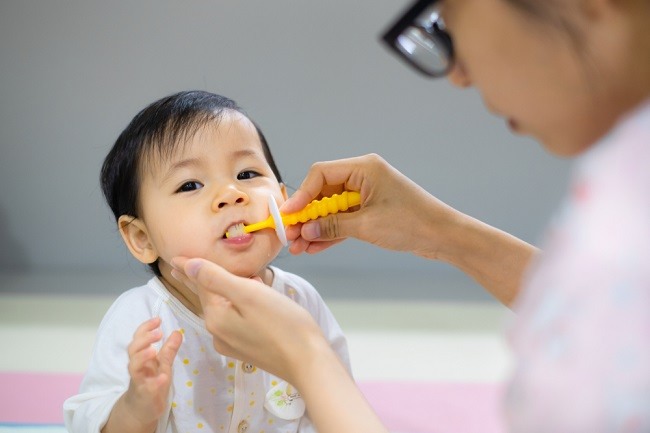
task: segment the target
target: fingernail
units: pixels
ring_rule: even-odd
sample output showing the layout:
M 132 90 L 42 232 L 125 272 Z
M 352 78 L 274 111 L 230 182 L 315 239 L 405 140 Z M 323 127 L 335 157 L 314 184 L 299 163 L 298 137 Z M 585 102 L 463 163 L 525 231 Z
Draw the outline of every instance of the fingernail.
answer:
M 320 237 L 320 224 L 316 222 L 306 223 L 308 224 L 303 225 L 301 232 L 302 236 L 307 240 L 316 239 Z
M 199 271 L 202 266 L 202 262 L 199 260 L 189 260 L 185 267 L 186 273 L 186 275 L 192 278 L 196 277 Z

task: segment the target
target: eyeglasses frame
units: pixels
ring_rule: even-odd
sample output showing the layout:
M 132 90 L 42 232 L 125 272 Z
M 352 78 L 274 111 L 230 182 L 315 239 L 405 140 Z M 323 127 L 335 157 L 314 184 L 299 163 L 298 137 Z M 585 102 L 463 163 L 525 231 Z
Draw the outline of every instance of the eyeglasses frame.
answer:
M 381 39 L 388 47 L 404 61 L 419 72 L 424 75 L 431 78 L 438 78 L 446 76 L 453 67 L 454 59 L 454 53 L 453 44 L 450 36 L 445 30 L 441 29 L 434 22 L 434 28 L 437 36 L 444 45 L 449 55 L 449 63 L 446 69 L 438 73 L 432 73 L 413 61 L 409 56 L 399 49 L 397 40 L 400 35 L 404 34 L 404 31 L 415 24 L 422 12 L 433 4 L 438 0 L 418 0 L 409 6 L 391 26 L 382 34 Z

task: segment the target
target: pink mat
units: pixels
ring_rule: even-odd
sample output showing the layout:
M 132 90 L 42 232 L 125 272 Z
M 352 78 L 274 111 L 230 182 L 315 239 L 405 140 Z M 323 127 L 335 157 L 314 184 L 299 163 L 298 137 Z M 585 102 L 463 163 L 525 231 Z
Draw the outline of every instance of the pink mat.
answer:
M 78 374 L 52 374 L 42 373 L 0 372 L 0 423 L 51 424 L 63 424 L 62 405 L 64 400 L 68 397 L 77 393 L 82 376 Z
M 379 381 L 377 382 L 360 382 L 359 386 L 370 403 L 389 430 L 394 432 L 425 433 L 501 433 L 506 431 L 500 416 L 500 404 L 503 386 L 495 384 L 426 382 L 393 382 Z
M 360 388 L 389 430 L 396 432 L 413 433 L 501 433 L 505 431 L 500 419 L 499 403 L 503 386 L 493 384 L 373 381 L 359 383 Z M 0 372 L 0 423 L 23 424 L 63 424 L 62 404 L 65 399 L 77 392 L 81 379 L 80 374 L 48 374 L 44 373 Z

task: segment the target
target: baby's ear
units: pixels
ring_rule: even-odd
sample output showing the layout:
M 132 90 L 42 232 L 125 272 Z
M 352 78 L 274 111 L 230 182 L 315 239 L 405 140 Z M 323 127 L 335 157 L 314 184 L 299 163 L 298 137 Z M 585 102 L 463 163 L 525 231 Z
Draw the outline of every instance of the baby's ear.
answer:
M 158 254 L 150 239 L 146 226 L 143 221 L 135 217 L 127 215 L 122 215 L 118 220 L 118 227 L 121 235 L 126 245 L 134 257 L 142 263 L 147 264 L 155 262 L 158 258 Z

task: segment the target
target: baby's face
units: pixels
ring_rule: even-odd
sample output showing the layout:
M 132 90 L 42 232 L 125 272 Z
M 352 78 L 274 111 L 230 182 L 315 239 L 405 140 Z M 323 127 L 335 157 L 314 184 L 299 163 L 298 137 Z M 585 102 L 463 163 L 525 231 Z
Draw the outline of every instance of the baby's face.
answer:
M 178 256 L 205 258 L 240 276 L 248 277 L 259 274 L 276 257 L 282 246 L 273 229 L 266 229 L 233 239 L 226 239 L 224 234 L 232 226 L 239 223 L 250 224 L 264 220 L 269 216 L 268 197 L 273 196 L 279 206 L 286 198 L 286 190 L 277 180 L 264 156 L 261 142 L 253 124 L 243 115 L 232 112 L 224 115 L 217 126 L 211 124 L 201 129 L 183 146 L 165 161 L 147 165 L 143 172 L 140 193 L 141 219 L 146 227 L 150 241 L 159 257 L 159 265 L 164 277 L 170 272 L 169 263 L 172 258 Z

